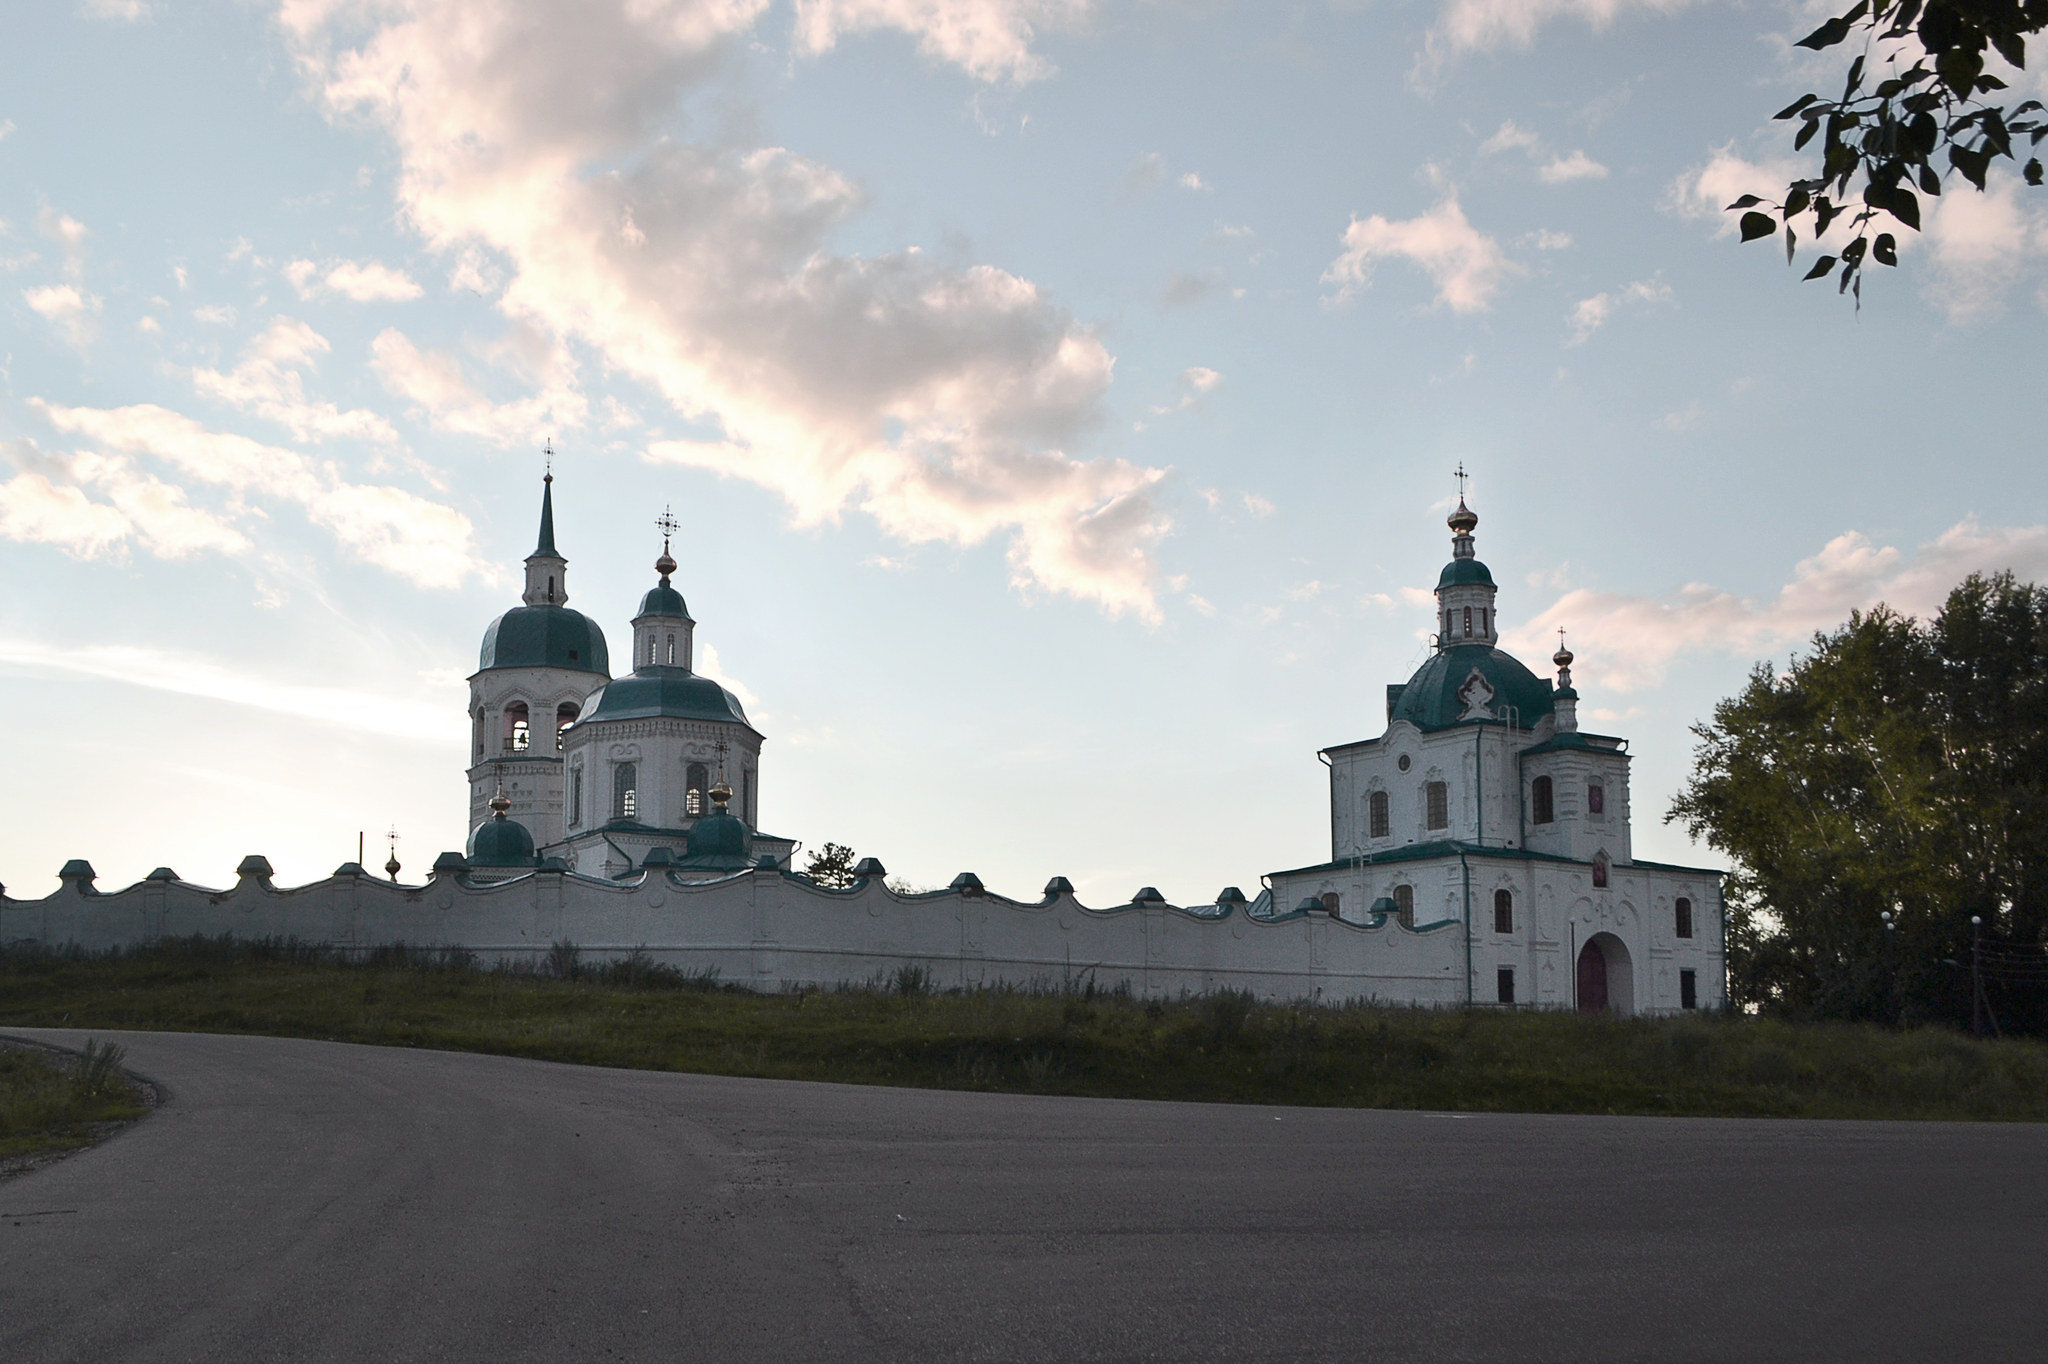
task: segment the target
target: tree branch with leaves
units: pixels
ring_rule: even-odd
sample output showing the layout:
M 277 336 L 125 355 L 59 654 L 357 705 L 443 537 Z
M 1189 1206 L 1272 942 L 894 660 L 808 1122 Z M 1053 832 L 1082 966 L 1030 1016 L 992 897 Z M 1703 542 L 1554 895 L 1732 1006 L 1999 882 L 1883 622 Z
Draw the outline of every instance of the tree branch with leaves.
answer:
M 2030 99 L 2009 107 L 1990 99 L 2009 86 L 1985 67 L 1994 55 L 2016 69 L 2025 69 L 2026 41 L 2048 23 L 2048 0 L 1861 0 L 1799 41 L 1797 46 L 1820 52 L 1862 36 L 1863 50 L 1852 60 L 1840 98 L 1827 101 L 1810 92 L 1775 115 L 1776 120 L 1800 122 L 1795 151 L 1820 140 L 1820 174 L 1790 182 L 1782 202 L 1745 194 L 1727 208 L 1742 213 L 1739 226 L 1743 242 L 1782 235 L 1789 265 L 1800 239 L 1793 221 L 1810 212 L 1816 241 L 1844 216 L 1854 237 L 1836 254 L 1821 255 L 1804 279 L 1838 278 L 1838 290 L 1859 296 L 1866 262 L 1895 267 L 1899 243 L 1892 231 L 1876 231 L 1886 217 L 1914 231 L 1921 230 L 1921 195 L 1940 196 L 1945 179 L 1959 175 L 1982 193 L 1994 161 L 2027 153 L 2021 176 L 2031 187 L 2043 184 L 2043 165 L 2031 152 L 2048 133 L 2041 102 Z

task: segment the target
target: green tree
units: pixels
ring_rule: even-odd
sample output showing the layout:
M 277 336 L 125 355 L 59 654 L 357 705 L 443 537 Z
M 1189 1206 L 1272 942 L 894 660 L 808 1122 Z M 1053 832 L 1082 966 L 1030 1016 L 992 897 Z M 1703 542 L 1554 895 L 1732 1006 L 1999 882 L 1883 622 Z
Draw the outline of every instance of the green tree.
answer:
M 857 854 L 849 847 L 827 841 L 822 848 L 808 854 L 804 874 L 826 887 L 837 889 L 849 888 L 856 879 L 853 870 Z
M 1966 972 L 1973 914 L 1997 940 L 2040 945 L 2048 936 L 2048 592 L 2005 575 L 1967 579 L 1931 623 L 1921 624 L 1881 606 L 1822 636 L 1782 675 L 1760 663 L 1742 693 L 1718 705 L 1711 723 L 1699 726 L 1694 772 L 1668 815 L 1734 861 L 1728 890 L 1731 990 L 1737 1002 L 1801 1016 L 1960 1020 L 1970 1012 Z M 2048 990 L 2002 998 L 2000 1015 L 2038 1030 L 2048 1025 Z
M 1848 217 L 1853 238 L 1837 254 L 1822 255 L 1804 278 L 1839 277 L 1838 290 L 1859 292 L 1865 262 L 1897 265 L 1897 241 L 1891 231 L 1869 232 L 1884 213 L 1916 232 L 1921 228 L 1920 195 L 1937 196 L 1958 175 L 1982 192 L 1994 159 L 2027 157 L 2021 173 L 2029 186 L 2043 184 L 2043 163 L 2031 152 L 2048 132 L 2041 103 L 2030 99 L 2008 107 L 1994 97 L 2008 85 L 1985 67 L 1995 57 L 2023 70 L 2027 40 L 2048 24 L 2048 0 L 1860 0 L 1797 43 L 1818 52 L 1851 41 L 1859 45 L 1838 100 L 1807 93 L 1774 117 L 1800 121 L 1795 150 L 1820 140 L 1819 174 L 1792 181 L 1777 203 L 1747 194 L 1728 207 L 1741 213 L 1740 230 L 1744 242 L 1782 234 L 1789 264 L 1799 239 L 1799 221 L 1818 237 L 1839 217 Z

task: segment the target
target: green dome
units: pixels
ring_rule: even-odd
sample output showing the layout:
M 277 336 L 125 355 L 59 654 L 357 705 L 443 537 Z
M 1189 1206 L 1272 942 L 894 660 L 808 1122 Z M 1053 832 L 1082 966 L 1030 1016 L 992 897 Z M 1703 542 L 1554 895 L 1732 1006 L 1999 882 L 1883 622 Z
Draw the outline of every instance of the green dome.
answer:
M 600 687 L 586 698 L 578 726 L 596 721 L 661 717 L 748 723 L 738 698 L 717 683 L 680 667 L 650 665 Z
M 466 856 L 468 863 L 475 867 L 531 867 L 536 865 L 535 846 L 531 834 L 522 824 L 497 815 L 479 825 L 469 839 Z
M 609 676 L 608 650 L 599 625 L 576 610 L 560 606 L 522 606 L 502 614 L 487 627 L 480 652 L 480 670 L 521 667 L 554 667 Z
M 635 617 L 656 616 L 689 618 L 686 604 L 681 594 L 664 582 L 648 591 L 643 598 Z
M 686 868 L 736 871 L 751 866 L 751 834 L 744 822 L 721 808 L 698 819 L 688 833 L 688 852 L 679 864 Z
M 1405 720 L 1424 731 L 1440 730 L 1475 721 L 1460 721 L 1467 704 L 1459 696 L 1476 668 L 1494 695 L 1485 703 L 1495 720 L 1513 720 L 1523 728 L 1532 728 L 1541 719 L 1555 712 L 1551 688 L 1510 654 L 1483 644 L 1462 644 L 1439 650 L 1413 676 L 1402 689 L 1388 720 Z
M 1440 576 L 1438 589 L 1456 585 L 1481 584 L 1494 587 L 1494 582 L 1486 565 L 1476 559 L 1464 558 L 1455 558 L 1447 563 Z

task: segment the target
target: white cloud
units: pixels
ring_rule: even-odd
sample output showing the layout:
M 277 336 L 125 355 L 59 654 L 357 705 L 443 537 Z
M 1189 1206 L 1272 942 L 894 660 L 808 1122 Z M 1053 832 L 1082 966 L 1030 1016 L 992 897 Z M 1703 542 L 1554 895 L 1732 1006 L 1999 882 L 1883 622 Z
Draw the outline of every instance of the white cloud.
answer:
M 66 275 L 74 279 L 81 277 L 85 255 L 85 244 L 90 231 L 79 221 L 44 204 L 38 214 L 38 230 L 41 235 L 60 246 L 66 257 Z
M 1755 194 L 1767 200 L 1775 200 L 1782 195 L 1790 181 L 1805 174 L 1808 167 L 1791 158 L 1772 158 L 1757 163 L 1734 153 L 1732 142 L 1712 153 L 1707 162 L 1678 176 L 1667 188 L 1666 204 L 1683 216 L 1717 222 L 1717 235 L 1732 235 L 1737 229 L 1736 215 L 1726 212 L 1727 206 L 1746 194 Z
M 2018 178 L 2002 171 L 1994 173 L 1981 193 L 1959 180 L 1939 200 L 1927 200 L 1926 235 L 1933 261 L 1923 293 L 1956 324 L 1996 315 L 2030 272 L 2032 263 L 2048 253 L 2048 213 L 2026 202 L 2026 192 Z
M 3 141 L 17 130 L 15 123 L 11 120 L 0 120 L 0 141 Z
M 406 301 L 420 297 L 424 291 L 406 272 L 377 262 L 344 260 L 323 266 L 309 260 L 293 260 L 284 271 L 303 301 L 310 300 L 326 294 L 337 294 L 357 302 L 388 301 Z
M 1693 0 L 1448 0 L 1425 42 L 1428 55 L 1437 60 L 1468 51 L 1492 49 L 1503 45 L 1528 47 L 1541 27 L 1560 18 L 1582 19 L 1597 31 L 1605 28 L 1627 11 L 1640 10 L 1670 14 Z
M 696 665 L 693 671 L 723 685 L 738 698 L 751 717 L 758 719 L 759 697 L 726 671 L 714 645 L 700 641 L 696 646 Z
M 233 325 L 238 315 L 237 310 L 231 305 L 219 304 L 201 307 L 193 310 L 193 317 L 199 322 L 211 325 Z
M 591 346 L 608 367 L 646 384 L 690 423 L 715 431 L 713 466 L 782 493 L 801 524 L 833 519 L 857 505 L 899 540 L 970 544 L 1007 533 L 1014 580 L 1155 620 L 1153 546 L 1171 525 L 1154 490 L 1165 471 L 1070 455 L 1072 445 L 1102 420 L 1113 361 L 1100 341 L 1028 281 L 992 266 L 945 267 L 912 249 L 881 256 L 833 255 L 830 239 L 863 202 L 858 187 L 829 168 L 780 148 L 698 144 L 675 135 L 676 103 L 714 77 L 725 54 L 765 12 L 765 0 L 539 0 L 514 12 L 446 0 L 393 0 L 367 12 L 306 3 L 279 14 L 298 56 L 336 117 L 369 116 L 395 139 L 402 213 L 438 252 L 485 251 L 509 272 L 497 304 L 515 323 Z M 1028 79 L 1046 70 L 1026 45 L 1036 29 L 1085 12 L 1079 4 L 853 0 L 798 6 L 799 47 L 821 53 L 844 34 L 887 25 L 916 33 L 921 49 L 983 78 Z M 708 447 L 678 442 L 650 447 L 651 456 L 696 462 Z
M 1669 599 L 1579 589 L 1568 592 L 1525 626 L 1509 632 L 1507 647 L 1526 656 L 1547 656 L 1560 625 L 1569 629 L 1580 680 L 1623 693 L 1659 684 L 1672 662 L 1686 654 L 1715 653 L 1760 656 L 1844 623 L 1850 611 L 1885 602 L 1901 612 L 1925 618 L 1938 611 L 1950 590 L 1970 573 L 2009 570 L 2029 581 L 2048 577 L 2048 526 L 1984 528 L 1967 519 L 1909 555 L 1850 530 L 1795 567 L 1793 579 L 1767 600 L 1746 599 L 1705 584 L 1689 584 Z
M 83 12 L 93 18 L 117 22 L 134 23 L 146 17 L 150 12 L 151 7 L 146 0 L 81 0 L 80 7 Z
M 1161 296 L 1161 306 L 1168 309 L 1186 306 L 1197 302 L 1215 292 L 1220 284 L 1213 272 L 1194 273 L 1172 272 L 1169 277 L 1167 285 Z
M 1321 276 L 1324 283 L 1338 285 L 1337 301 L 1343 302 L 1370 285 L 1374 263 L 1389 257 L 1409 260 L 1427 273 L 1437 287 L 1436 301 L 1462 314 L 1485 310 L 1505 277 L 1520 270 L 1504 253 L 1496 240 L 1470 225 L 1453 193 L 1422 216 L 1397 222 L 1378 214 L 1362 221 L 1354 216 L 1342 239 L 1344 251 Z
M 1030 48 L 1037 29 L 1070 29 L 1085 20 L 1093 9 L 1092 0 L 796 0 L 796 49 L 809 56 L 831 50 L 840 36 L 890 27 L 915 35 L 922 55 L 957 65 L 980 80 L 993 81 L 1005 78 L 1019 84 L 1051 75 L 1055 69 Z M 759 5 L 740 0 L 726 0 L 723 9 L 759 11 Z
M 23 298 L 30 308 L 50 323 L 73 345 L 82 348 L 88 344 L 97 332 L 97 317 L 101 310 L 101 300 L 95 295 L 83 291 L 72 285 L 50 285 L 23 291 Z
M 1299 601 L 1305 601 L 1310 600 L 1321 593 L 1325 585 L 1318 580 L 1311 580 L 1286 590 L 1285 594 L 1290 600 Z
M 1213 186 L 1204 180 L 1198 173 L 1190 172 L 1184 174 L 1179 178 L 1178 183 L 1181 187 L 1192 191 L 1209 192 L 1213 191 Z
M 1206 617 L 1213 617 L 1216 613 L 1216 608 L 1210 601 L 1198 594 L 1188 593 L 1186 599 L 1189 605 L 1200 614 Z
M 1654 305 L 1673 301 L 1673 290 L 1659 278 L 1633 282 L 1614 292 L 1602 292 L 1579 302 L 1567 319 L 1572 331 L 1569 344 L 1582 344 L 1624 304 Z
M 310 520 L 328 529 L 349 554 L 426 587 L 454 587 L 470 575 L 491 578 L 493 569 L 472 556 L 472 525 L 461 513 L 398 488 L 348 483 L 331 464 L 234 434 L 210 431 L 188 417 L 150 404 L 112 409 L 67 408 L 33 397 L 28 403 L 60 431 L 76 434 L 108 450 L 157 458 L 202 481 L 223 486 L 244 497 L 253 494 L 300 505 Z
M 1126 189 L 1135 192 L 1151 189 L 1162 181 L 1166 172 L 1165 158 L 1156 151 L 1140 155 L 1125 173 L 1124 182 Z
M 37 640 L 0 636 L 0 667 L 46 675 L 93 678 L 264 709 L 300 719 L 359 728 L 365 716 L 376 716 L 378 734 L 445 745 L 449 734 L 446 705 L 332 688 L 285 683 L 234 669 L 199 655 L 130 646 L 87 643 L 52 644 Z
M 219 516 L 188 505 L 183 491 L 137 470 L 127 458 L 84 452 L 68 458 L 47 456 L 25 441 L 18 462 L 30 465 L 0 487 L 0 537 L 22 542 L 52 544 L 79 558 L 94 558 L 121 547 L 133 536 L 160 558 L 181 559 L 206 550 L 237 554 L 249 548 L 249 541 Z M 80 484 L 96 487 L 110 495 L 107 503 L 91 501 Z
M 1560 184 L 1582 179 L 1604 179 L 1609 173 L 1607 167 L 1591 159 L 1581 150 L 1575 150 L 1567 156 L 1553 156 L 1551 160 L 1538 169 L 1538 177 L 1546 184 Z
M 1272 501 L 1257 493 L 1246 492 L 1241 495 L 1241 500 L 1247 511 L 1256 518 L 1263 519 L 1272 515 L 1277 509 Z
M 1479 149 L 1482 155 L 1492 155 L 1511 150 L 1527 150 L 1535 148 L 1540 140 L 1537 134 L 1519 126 L 1511 120 L 1505 120 L 1494 134 L 1481 144 Z
M 243 349 L 240 362 L 229 374 L 201 368 L 192 374 L 196 391 L 285 426 L 299 440 L 317 440 L 332 437 L 357 438 L 388 442 L 397 441 L 397 433 L 383 416 L 364 409 L 339 410 L 336 404 L 308 402 L 304 395 L 301 369 L 311 369 L 317 357 L 330 349 L 330 343 L 307 324 L 282 316 Z
M 372 341 L 372 366 L 389 391 L 412 402 L 435 429 L 480 437 L 503 446 L 532 445 L 544 434 L 581 427 L 588 419 L 588 402 L 576 384 L 576 366 L 566 347 L 524 324 L 515 326 L 492 354 L 538 390 L 521 399 L 498 404 L 472 384 L 459 357 L 446 352 L 424 352 L 397 329 L 386 329 Z M 637 419 L 611 400 L 608 427 L 637 424 Z
M 1221 386 L 1225 377 L 1218 371 L 1203 366 L 1195 366 L 1184 370 L 1176 377 L 1175 386 L 1181 393 L 1178 401 L 1170 405 L 1153 406 L 1147 409 L 1152 415 L 1163 416 L 1197 405 L 1201 400 Z

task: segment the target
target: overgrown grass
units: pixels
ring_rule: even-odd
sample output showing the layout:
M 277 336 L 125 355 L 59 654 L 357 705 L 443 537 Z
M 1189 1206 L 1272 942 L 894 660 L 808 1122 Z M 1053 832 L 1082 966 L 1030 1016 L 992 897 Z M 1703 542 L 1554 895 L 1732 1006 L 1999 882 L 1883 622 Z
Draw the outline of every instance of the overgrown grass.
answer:
M 1539 1112 L 2048 1120 L 2048 1046 L 2028 1041 L 1979 1041 L 1953 1032 L 1719 1018 L 1631 1019 L 1517 1011 L 1266 1005 L 1232 993 L 1161 1003 L 1083 987 L 940 992 L 925 971 L 908 969 L 863 988 L 762 996 L 635 958 L 593 967 L 565 942 L 536 971 L 477 970 L 467 953 L 382 949 L 359 962 L 293 943 L 181 942 L 105 957 L 0 952 L 0 1024 L 257 1033 L 503 1054 L 607 1066 L 921 1087 L 1259 1103 Z
M 79 1058 L 27 1047 L 0 1047 L 0 1161 L 85 1145 L 106 1130 L 106 1125 L 140 1117 L 145 1110 L 133 1086 L 120 1071 L 121 1047 L 91 1040 Z

